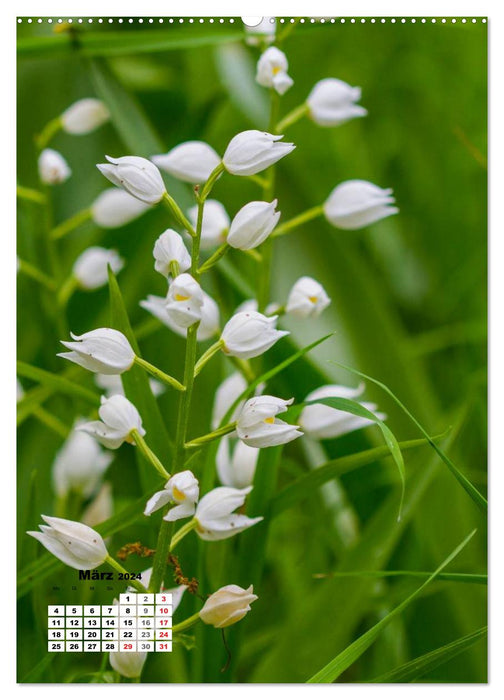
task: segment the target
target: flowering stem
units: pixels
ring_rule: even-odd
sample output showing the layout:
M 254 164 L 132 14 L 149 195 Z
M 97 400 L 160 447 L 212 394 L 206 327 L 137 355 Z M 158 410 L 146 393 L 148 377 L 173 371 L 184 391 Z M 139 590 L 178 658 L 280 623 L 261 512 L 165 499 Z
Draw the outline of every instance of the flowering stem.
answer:
M 323 205 L 318 205 L 302 213 L 281 225 L 275 229 L 271 236 L 273 238 L 284 235 L 288 233 L 299 226 L 312 220 L 323 214 Z
M 142 358 L 135 356 L 134 362 L 140 366 L 153 376 L 158 379 L 165 384 L 171 386 L 179 391 L 184 392 L 186 391 L 186 387 L 177 380 L 156 367 Z
M 23 260 L 18 259 L 18 267 L 19 271 L 34 280 L 41 284 L 53 292 L 55 289 L 55 283 L 53 279 L 40 270 L 35 266 Z
M 196 528 L 197 524 L 196 520 L 193 518 L 176 532 L 171 539 L 169 550 L 170 552 L 173 551 L 180 541 L 189 533 Z
M 196 363 L 194 370 L 194 377 L 196 377 L 201 371 L 207 362 L 223 347 L 224 343 L 223 339 L 219 339 L 219 340 L 206 350 Z
M 174 199 L 165 191 L 162 201 L 165 205 L 170 211 L 179 224 L 184 227 L 193 238 L 195 237 L 196 233 L 194 229 L 189 221 L 185 216 L 180 208 Z
M 203 444 L 213 441 L 235 430 L 236 426 L 236 422 L 233 422 L 222 427 L 212 432 L 190 441 L 185 444 L 185 449 L 190 449 L 199 447 Z
M 223 163 L 221 162 L 212 172 L 208 178 L 201 191 L 199 197 L 200 201 L 205 201 L 212 189 L 215 183 L 220 176 L 225 170 Z
M 129 572 L 125 569 L 114 559 L 110 555 L 104 560 L 113 568 L 120 573 L 129 575 Z M 137 580 L 133 578 L 129 578 L 129 585 L 130 585 L 140 592 L 145 593 L 147 592 L 147 589 Z
M 71 274 L 65 281 L 60 288 L 57 296 L 58 300 L 58 304 L 60 308 L 65 308 L 69 300 L 73 293 L 78 287 L 78 282 L 76 278 Z
M 91 219 L 91 209 L 87 208 L 78 212 L 74 215 L 57 226 L 50 231 L 50 238 L 53 240 L 57 240 L 65 236 L 77 228 L 82 224 Z
M 159 459 L 147 444 L 136 428 L 130 433 L 135 442 L 135 444 L 163 478 L 167 480 L 170 478 L 170 474 L 168 473 Z
M 200 619 L 199 612 L 197 612 L 185 620 L 177 624 L 172 627 L 172 632 L 174 633 L 181 632 L 191 627 L 197 623 Z
M 198 275 L 200 275 L 207 271 L 212 267 L 226 254 L 230 247 L 227 243 L 224 243 L 213 253 L 197 271 Z
M 283 133 L 287 128 L 291 126 L 302 118 L 309 113 L 309 107 L 307 103 L 303 103 L 294 109 L 285 116 L 282 120 L 278 122 L 276 126 L 275 133 Z
M 36 138 L 36 144 L 39 150 L 43 150 L 54 136 L 62 127 L 62 121 L 60 115 L 48 122 L 40 134 Z
M 21 186 L 18 185 L 16 189 L 17 197 L 21 199 L 43 205 L 46 203 L 46 196 L 42 193 L 34 189 Z

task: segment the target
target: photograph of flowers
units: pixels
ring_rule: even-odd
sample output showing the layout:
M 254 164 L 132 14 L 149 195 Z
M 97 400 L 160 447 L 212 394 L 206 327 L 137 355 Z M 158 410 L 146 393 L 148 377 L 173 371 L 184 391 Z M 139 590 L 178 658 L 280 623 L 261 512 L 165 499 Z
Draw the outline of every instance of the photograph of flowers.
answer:
M 464 683 L 487 683 L 487 23 L 485 17 L 421 18 L 263 17 L 250 27 L 239 17 L 115 17 L 17 18 L 17 493 L 18 683 Z

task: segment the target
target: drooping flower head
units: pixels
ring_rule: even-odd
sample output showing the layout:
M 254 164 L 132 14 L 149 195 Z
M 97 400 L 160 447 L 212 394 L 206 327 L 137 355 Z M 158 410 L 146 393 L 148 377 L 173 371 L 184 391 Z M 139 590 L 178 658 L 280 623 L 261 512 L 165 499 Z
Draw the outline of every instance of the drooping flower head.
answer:
M 58 356 L 71 361 L 93 372 L 105 374 L 119 374 L 131 368 L 135 359 L 135 354 L 129 342 L 122 332 L 110 328 L 100 328 L 78 336 L 71 333 L 74 342 L 59 341 L 72 352 L 59 353 Z
M 108 555 L 106 547 L 101 535 L 91 528 L 81 523 L 65 519 L 41 515 L 47 525 L 39 525 L 41 532 L 31 531 L 27 533 L 36 539 L 50 552 L 68 566 L 80 570 L 85 570 L 97 568 L 104 562 Z
M 131 195 L 148 204 L 154 204 L 160 201 L 166 192 L 166 188 L 158 168 L 151 162 L 144 158 L 136 156 L 126 156 L 115 158 L 105 156 L 109 164 L 97 164 L 97 167 L 104 176 L 115 185 L 123 188 Z
M 236 430 L 239 438 L 248 446 L 257 448 L 273 446 L 287 443 L 301 436 L 302 432 L 298 430 L 299 426 L 289 424 L 275 417 L 280 413 L 285 412 L 294 399 L 284 400 L 273 396 L 263 395 L 247 400 L 237 420 Z
M 135 406 L 125 397 L 121 395 L 114 395 L 108 398 L 102 397 L 99 412 L 100 421 L 93 421 L 79 425 L 77 429 L 85 432 L 97 439 L 101 444 L 110 449 L 117 449 L 126 441 L 132 443 L 134 442 L 131 436 L 132 431 L 136 430 L 142 436 L 146 435 L 142 425 L 142 420 Z

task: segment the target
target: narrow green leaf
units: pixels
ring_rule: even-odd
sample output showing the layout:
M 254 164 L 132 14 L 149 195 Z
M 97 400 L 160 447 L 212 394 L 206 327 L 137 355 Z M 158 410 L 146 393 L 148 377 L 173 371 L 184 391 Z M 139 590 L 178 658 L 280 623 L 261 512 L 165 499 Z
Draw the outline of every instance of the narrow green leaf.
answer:
M 453 475 L 475 503 L 485 513 L 487 513 L 488 504 L 486 499 L 452 462 L 443 450 L 436 445 L 429 436 L 427 432 L 413 415 L 390 389 L 387 385 L 359 371 L 338 362 L 333 363 L 373 383 L 383 389 L 395 402 L 412 421 L 427 439 L 429 443 L 449 469 Z
M 100 395 L 96 392 L 73 382 L 60 375 L 42 369 L 21 361 L 17 361 L 17 371 L 18 375 L 38 382 L 43 385 L 51 388 L 58 392 L 77 398 L 83 399 L 94 406 L 99 406 L 100 400 Z
M 487 628 L 486 626 L 473 633 L 464 636 L 448 644 L 438 648 L 400 666 L 370 681 L 372 683 L 408 683 L 416 680 L 465 651 L 482 639 L 486 638 L 487 634 Z
M 407 598 L 374 626 L 362 635 L 307 681 L 309 683 L 332 683 L 368 649 L 391 620 L 398 615 L 414 601 L 419 595 L 460 552 L 474 536 L 477 530 L 473 530 L 450 554 L 427 580 Z
M 36 683 L 45 669 L 50 665 L 56 655 L 57 654 L 49 652 L 43 656 L 43 657 L 23 678 L 18 681 L 21 683 Z
M 336 571 L 325 574 L 314 574 L 314 578 L 320 579 L 329 577 L 336 578 L 384 578 L 395 577 L 418 578 L 427 578 L 432 575 L 432 572 L 413 571 Z M 486 574 L 447 573 L 439 573 L 436 580 L 440 580 L 470 584 L 487 585 L 488 578 Z

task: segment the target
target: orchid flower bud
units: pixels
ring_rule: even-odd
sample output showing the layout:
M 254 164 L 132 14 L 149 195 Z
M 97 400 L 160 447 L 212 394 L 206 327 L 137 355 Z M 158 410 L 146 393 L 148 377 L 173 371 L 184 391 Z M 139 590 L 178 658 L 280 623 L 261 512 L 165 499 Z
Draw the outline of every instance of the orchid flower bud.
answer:
M 124 266 L 124 261 L 115 250 L 110 250 L 97 246 L 93 246 L 84 251 L 76 260 L 73 267 L 73 275 L 83 289 L 88 290 L 94 290 L 99 288 L 106 284 L 108 280 L 108 265 L 116 275 Z
M 227 171 L 233 175 L 246 176 L 257 174 L 293 151 L 295 147 L 293 143 L 279 143 L 283 135 L 274 135 L 256 130 L 247 130 L 236 135 L 229 143 L 223 157 L 222 161 Z
M 278 331 L 275 327 L 278 316 L 267 317 L 257 311 L 237 313 L 228 321 L 223 330 L 221 336 L 223 343 L 223 352 L 228 355 L 242 359 L 249 359 L 261 355 L 274 345 L 282 337 L 288 335 L 289 331 Z
M 204 142 L 200 141 L 189 141 L 178 145 L 166 154 L 153 156 L 151 158 L 152 162 L 161 169 L 182 181 L 194 184 L 200 184 L 205 182 L 216 167 L 220 164 L 221 160 L 219 156 L 211 146 Z
M 60 497 L 65 497 L 71 491 L 79 494 L 86 498 L 90 497 L 96 490 L 105 471 L 113 458 L 112 454 L 104 452 L 96 442 L 87 434 L 73 430 L 56 455 L 52 470 L 52 480 L 55 492 Z
M 369 182 L 360 180 L 352 180 L 341 183 L 333 190 L 323 206 L 325 216 L 332 225 L 338 228 L 346 230 L 353 230 L 365 227 L 382 219 L 399 212 L 397 207 L 392 206 L 395 202 L 391 188 L 383 189 Z
M 259 85 L 269 88 L 274 88 L 277 93 L 282 95 L 295 83 L 287 73 L 288 67 L 288 62 L 286 56 L 282 51 L 275 47 L 270 47 L 260 56 L 257 66 L 256 80 Z
M 215 301 L 201 289 L 203 297 L 203 304 L 201 308 L 201 319 L 197 331 L 197 340 L 201 342 L 206 340 L 216 335 L 219 331 L 220 317 L 219 309 Z M 187 337 L 187 328 L 181 326 L 174 321 L 166 308 L 166 298 L 153 295 L 148 295 L 147 299 L 140 302 L 140 306 L 148 311 L 166 326 L 179 335 L 183 337 Z
M 233 219 L 229 231 L 227 238 L 227 242 L 231 247 L 243 250 L 247 250 L 252 249 L 258 246 L 268 237 L 275 227 L 280 217 L 281 212 L 276 212 L 277 198 L 270 203 L 259 201 L 250 202 L 240 209 Z
M 309 276 L 304 276 L 296 281 L 289 294 L 286 306 L 286 312 L 291 314 L 300 318 L 306 318 L 312 316 L 317 317 L 331 302 L 331 301 L 321 284 Z
M 259 448 L 250 447 L 241 441 L 237 441 L 230 455 L 230 441 L 228 436 L 224 436 L 220 442 L 216 457 L 216 462 L 217 472 L 220 482 L 225 486 L 241 489 L 245 488 L 253 484 L 255 472 L 259 455 Z
M 356 104 L 361 98 L 361 88 L 353 87 L 342 81 L 334 78 L 327 78 L 316 83 L 308 96 L 307 101 L 310 116 L 315 123 L 323 127 L 331 127 L 338 126 L 354 118 L 366 116 L 368 111 L 361 106 Z
M 229 409 L 240 395 L 244 392 L 248 385 L 243 375 L 239 372 L 235 372 L 225 379 L 219 386 L 216 391 L 215 396 L 212 415 L 212 429 L 217 429 Z M 234 415 L 230 420 L 234 420 L 240 409 L 240 404 L 235 411 Z
M 109 188 L 100 194 L 95 200 L 91 206 L 91 216 L 94 222 L 99 226 L 103 228 L 115 228 L 123 226 L 132 221 L 149 209 L 150 205 L 143 202 L 129 194 L 125 190 L 114 188 Z
M 60 518 L 41 515 L 47 525 L 39 525 L 41 532 L 31 531 L 27 533 L 36 539 L 50 552 L 68 566 L 80 570 L 85 570 L 97 568 L 104 562 L 108 555 L 106 547 L 101 535 L 91 528 L 81 523 Z
M 94 376 L 95 383 L 98 387 L 106 392 L 107 397 L 117 394 L 124 395 L 124 390 L 121 379 L 119 375 L 108 375 L 99 373 Z M 162 395 L 166 390 L 167 386 L 151 377 L 149 377 L 149 385 L 152 392 L 155 397 Z
M 84 98 L 71 105 L 61 116 L 62 129 L 69 134 L 81 135 L 90 133 L 107 121 L 110 117 L 110 113 L 103 102 L 94 98 Z
M 40 179 L 44 184 L 49 185 L 61 184 L 70 178 L 72 172 L 65 159 L 59 152 L 53 149 L 47 148 L 41 152 L 38 161 L 38 170 Z
M 154 204 L 159 202 L 166 192 L 166 188 L 158 168 L 147 159 L 135 156 L 127 156 L 116 158 L 105 156 L 109 162 L 108 164 L 97 164 L 97 167 L 104 176 L 115 185 L 123 188 L 131 195 L 148 204 Z
M 237 420 L 236 431 L 240 439 L 248 446 L 259 448 L 285 444 L 301 436 L 302 432 L 298 430 L 299 426 L 289 424 L 275 417 L 278 413 L 286 412 L 288 406 L 292 404 L 294 399 L 284 400 L 272 396 L 264 395 L 247 400 Z
M 180 272 L 184 272 L 191 267 L 191 257 L 180 235 L 172 229 L 168 229 L 162 233 L 156 241 L 154 246 L 153 253 L 155 260 L 155 270 L 167 278 L 171 275 L 170 264 L 174 262 L 178 264 Z
M 228 585 L 221 588 L 217 591 L 209 596 L 199 614 L 200 618 L 204 623 L 212 625 L 218 629 L 227 627 L 241 620 L 250 610 L 250 604 L 259 598 L 253 592 L 253 584 L 246 590 L 236 585 Z
M 93 421 L 80 425 L 75 429 L 83 431 L 96 439 L 108 449 L 117 449 L 126 441 L 132 443 L 131 433 L 134 429 L 142 436 L 146 435 L 142 425 L 142 420 L 135 406 L 122 395 L 115 395 L 109 398 L 101 397 L 101 405 L 99 412 L 100 421 Z
M 175 278 L 170 285 L 166 301 L 166 311 L 172 322 L 184 328 L 188 328 L 195 323 L 201 320 L 202 315 L 203 297 L 203 293 L 201 287 L 197 281 L 188 273 L 183 273 Z
M 214 246 L 218 246 L 225 242 L 227 233 L 230 225 L 230 218 L 222 204 L 216 200 L 208 199 L 205 203 L 203 213 L 201 236 L 201 248 L 205 250 Z M 188 217 L 193 227 L 197 227 L 198 207 L 197 205 L 188 210 Z
M 225 487 L 218 487 L 205 494 L 198 504 L 194 518 L 196 522 L 196 531 L 200 538 L 207 541 L 215 541 L 228 538 L 252 526 L 263 519 L 263 517 L 250 518 L 244 515 L 232 512 L 244 505 L 246 496 L 252 489 L 252 485 L 244 489 L 237 489 Z
M 258 25 L 252 26 L 245 24 L 246 40 L 247 45 L 258 46 L 262 43 L 270 44 L 275 40 L 276 26 L 276 19 L 273 17 L 263 17 Z
M 75 342 L 59 341 L 72 352 L 66 353 L 59 353 L 57 356 L 67 359 L 93 372 L 105 374 L 119 374 L 130 369 L 135 359 L 135 354 L 127 338 L 120 332 L 114 329 L 106 328 L 99 328 L 79 336 L 70 334 Z
M 298 421 L 306 434 L 315 439 L 331 439 L 374 424 L 371 420 L 322 404 L 311 404 L 303 408 Z M 326 385 L 308 394 L 305 401 L 312 401 L 330 397 L 354 399 L 363 393 L 365 385 L 361 385 L 355 389 L 337 385 Z M 373 403 L 361 402 L 362 406 L 375 413 L 381 421 L 387 416 L 382 413 L 376 413 L 377 406 Z
M 190 470 L 175 473 L 166 484 L 164 490 L 157 492 L 151 497 L 147 503 L 144 511 L 144 515 L 149 516 L 154 512 L 170 503 L 178 504 L 173 508 L 172 507 L 164 517 L 165 521 L 174 521 L 194 515 L 199 496 L 199 483 Z

